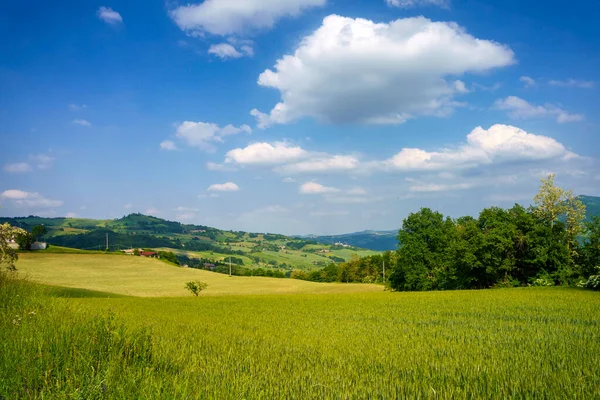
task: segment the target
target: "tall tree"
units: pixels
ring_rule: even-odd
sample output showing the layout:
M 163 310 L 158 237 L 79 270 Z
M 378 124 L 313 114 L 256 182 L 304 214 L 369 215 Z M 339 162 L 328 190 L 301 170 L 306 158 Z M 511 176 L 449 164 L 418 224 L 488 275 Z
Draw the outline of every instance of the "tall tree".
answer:
M 565 190 L 555 185 L 555 174 L 549 174 L 547 178 L 541 180 L 542 183 L 539 192 L 535 195 L 534 200 L 535 207 L 534 214 L 542 220 L 550 224 L 551 229 L 561 219 L 564 223 L 564 228 L 566 232 L 567 247 L 574 257 L 577 256 L 577 238 L 585 229 L 583 222 L 585 218 L 586 208 L 585 204 L 573 195 L 573 190 Z
M 39 241 L 41 237 L 45 235 L 48 232 L 45 226 L 43 225 L 36 225 L 33 227 L 31 232 L 36 241 Z
M 534 202 L 535 206 L 534 213 L 540 219 L 548 223 L 553 227 L 558 218 L 566 212 L 566 205 L 565 200 L 567 196 L 567 192 L 563 189 L 555 185 L 555 174 L 549 174 L 546 179 L 541 178 L 541 186 L 538 193 L 534 197 Z
M 398 252 L 398 261 L 390 276 L 390 285 L 397 290 L 426 290 L 445 289 L 454 278 L 449 272 L 449 243 L 455 226 L 451 219 L 445 219 L 441 213 L 432 211 L 428 208 L 422 208 L 419 212 L 411 214 L 403 221 L 403 225 L 398 234 L 399 247 Z

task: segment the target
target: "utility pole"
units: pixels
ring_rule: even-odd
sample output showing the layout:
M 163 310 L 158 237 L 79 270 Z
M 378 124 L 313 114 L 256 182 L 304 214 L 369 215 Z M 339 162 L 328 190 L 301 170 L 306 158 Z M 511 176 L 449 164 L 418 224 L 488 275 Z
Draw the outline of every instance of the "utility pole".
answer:
M 230 278 L 232 276 L 231 261 L 231 256 L 229 256 L 229 274 Z
M 383 281 L 385 284 L 385 262 L 383 259 Z
M 109 249 L 109 244 L 108 233 L 106 233 L 106 251 L 110 250 Z

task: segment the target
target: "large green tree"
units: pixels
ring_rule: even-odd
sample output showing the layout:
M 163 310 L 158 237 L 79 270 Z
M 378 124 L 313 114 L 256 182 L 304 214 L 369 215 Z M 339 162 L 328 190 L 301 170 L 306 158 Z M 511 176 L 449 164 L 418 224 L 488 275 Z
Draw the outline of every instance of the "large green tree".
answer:
M 455 278 L 450 268 L 450 254 L 448 250 L 448 243 L 453 238 L 454 224 L 450 218 L 444 219 L 443 215 L 428 208 L 422 208 L 419 212 L 410 214 L 404 221 L 398 235 L 399 246 L 397 263 L 390 277 L 390 284 L 394 290 L 431 290 L 447 288 Z

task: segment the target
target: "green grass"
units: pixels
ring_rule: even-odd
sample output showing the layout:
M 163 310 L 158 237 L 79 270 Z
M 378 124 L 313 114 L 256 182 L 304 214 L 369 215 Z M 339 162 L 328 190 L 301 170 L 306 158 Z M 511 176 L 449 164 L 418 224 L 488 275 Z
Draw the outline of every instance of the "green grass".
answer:
M 163 398 L 168 399 L 306 399 L 437 398 L 441 399 L 506 398 L 589 399 L 600 398 L 600 374 L 597 363 L 600 352 L 600 297 L 598 293 L 558 288 L 535 288 L 419 293 L 380 293 L 267 296 L 226 296 L 191 298 L 51 298 L 31 295 L 31 287 L 0 281 L 0 395 L 6 398 L 99 399 Z
M 38 253 L 45 254 L 49 253 L 54 254 L 93 254 L 100 255 L 98 254 L 117 255 L 124 255 L 120 252 L 113 252 L 105 253 L 102 251 L 85 250 L 77 249 L 73 248 L 50 245 L 44 250 L 37 250 L 30 253 Z
M 190 296 L 184 286 L 187 281 L 198 280 L 208 283 L 209 287 L 201 295 L 210 296 L 228 294 L 242 295 L 253 294 L 322 293 L 382 292 L 383 287 L 378 285 L 327 283 L 319 283 L 296 280 L 261 277 L 234 277 L 207 271 L 172 266 L 155 259 L 123 255 L 119 256 L 100 254 L 48 254 L 37 252 L 20 254 L 18 268 L 21 274 L 39 283 L 140 297 Z

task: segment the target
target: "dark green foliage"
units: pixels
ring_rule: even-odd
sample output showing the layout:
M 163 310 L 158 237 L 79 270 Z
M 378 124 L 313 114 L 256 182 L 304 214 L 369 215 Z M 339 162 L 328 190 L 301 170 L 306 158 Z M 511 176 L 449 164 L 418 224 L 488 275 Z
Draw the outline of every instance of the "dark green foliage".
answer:
M 580 263 L 583 267 L 581 272 L 583 276 L 588 276 L 594 273 L 594 269 L 596 266 L 600 266 L 600 216 L 593 216 L 590 221 L 586 223 L 586 238 L 581 248 L 580 255 L 581 259 Z
M 390 277 L 390 286 L 396 290 L 440 290 L 519 286 L 530 284 L 547 286 L 555 284 L 570 285 L 576 283 L 578 279 L 589 276 L 600 253 L 600 218 L 594 218 L 588 225 L 588 238 L 578 251 L 570 251 L 568 234 L 563 222 L 559 221 L 552 223 L 538 219 L 531 209 L 526 209 L 516 204 L 513 208 L 506 210 L 497 207 L 493 207 L 482 210 L 478 218 L 463 217 L 454 221 L 428 209 L 424 209 L 407 217 L 398 236 L 400 243 L 397 262 Z
M 426 207 L 417 213 L 410 214 L 404 222 L 403 226 L 398 235 L 398 240 L 401 244 L 398 250 L 398 262 L 390 277 L 390 281 L 393 287 L 398 290 L 432 290 L 446 288 L 454 278 L 449 261 L 450 257 L 450 243 L 456 226 L 451 219 L 445 219 L 441 213 L 432 211 Z
M 189 290 L 194 296 L 198 297 L 200 293 L 208 287 L 208 284 L 204 282 L 198 281 L 190 281 L 185 284 L 185 288 Z
M 39 241 L 41 237 L 48 233 L 48 232 L 45 226 L 43 225 L 36 225 L 32 228 L 31 232 L 34 237 L 36 241 Z
M 33 242 L 34 238 L 32 237 L 34 236 L 29 233 L 24 233 L 15 237 L 15 240 L 18 245 L 20 250 L 31 250 L 31 246 Z
M 75 235 L 66 235 L 56 236 L 48 239 L 48 242 L 54 245 L 82 249 L 105 249 L 106 235 L 109 234 L 109 241 L 111 248 L 121 248 L 138 247 L 142 248 L 149 247 L 170 247 L 174 245 L 171 240 L 148 235 L 133 235 L 117 233 L 113 231 L 102 229 L 98 229 L 86 233 Z
M 176 265 L 180 265 L 179 261 L 174 253 L 169 251 L 159 251 L 158 253 L 159 255 L 161 260 L 165 260 L 171 263 Z

